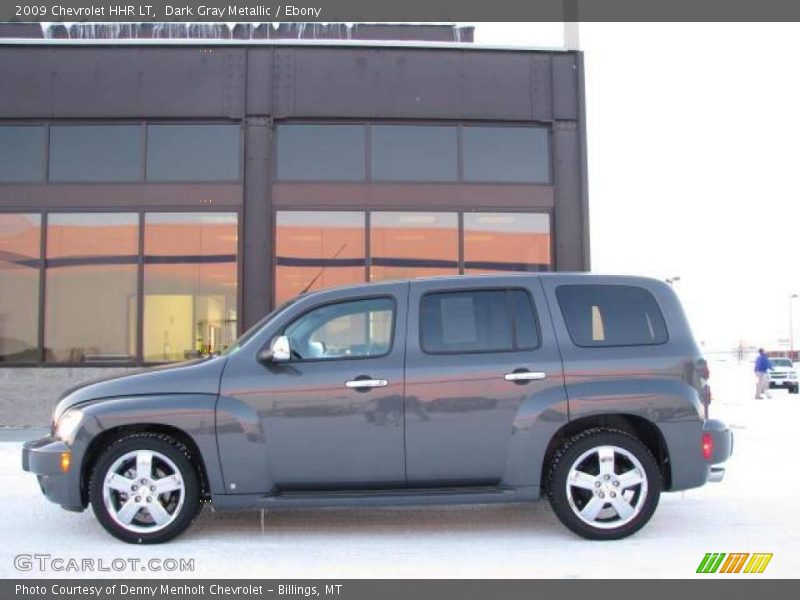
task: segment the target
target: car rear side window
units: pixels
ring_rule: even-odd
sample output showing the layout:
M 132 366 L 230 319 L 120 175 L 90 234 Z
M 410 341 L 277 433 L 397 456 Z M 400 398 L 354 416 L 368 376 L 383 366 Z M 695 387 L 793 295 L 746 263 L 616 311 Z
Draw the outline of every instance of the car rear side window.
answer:
M 631 346 L 661 344 L 666 342 L 668 338 L 667 328 L 661 311 L 655 299 L 650 292 L 640 287 L 623 285 L 564 285 L 556 288 L 556 295 L 571 339 L 577 346 L 586 347 Z
M 420 338 L 423 351 L 430 354 L 497 352 L 532 349 L 538 347 L 540 338 L 538 324 L 530 296 L 526 291 L 518 289 L 492 289 L 429 293 L 422 297 L 420 315 Z

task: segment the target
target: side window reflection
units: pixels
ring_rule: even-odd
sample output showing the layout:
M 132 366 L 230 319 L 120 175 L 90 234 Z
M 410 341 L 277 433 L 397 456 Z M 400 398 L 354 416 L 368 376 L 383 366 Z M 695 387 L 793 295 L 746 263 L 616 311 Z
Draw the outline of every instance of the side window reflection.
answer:
M 382 356 L 390 351 L 392 342 L 394 315 L 394 302 L 389 298 L 373 298 L 327 305 L 315 309 L 305 314 L 286 328 L 285 335 L 289 338 L 293 359 L 298 360 L 321 360 L 343 358 L 362 358 Z

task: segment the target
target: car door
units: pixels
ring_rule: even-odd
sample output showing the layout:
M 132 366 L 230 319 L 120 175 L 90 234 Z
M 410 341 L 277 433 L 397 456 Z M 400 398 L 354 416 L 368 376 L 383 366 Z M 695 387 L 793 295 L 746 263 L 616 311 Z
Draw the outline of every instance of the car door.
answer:
M 407 338 L 406 377 L 406 467 L 409 486 L 449 487 L 467 485 L 532 485 L 533 471 L 512 455 L 512 437 L 525 427 L 520 426 L 520 409 L 527 401 L 533 408 L 530 413 L 536 414 L 550 406 L 565 406 L 562 366 L 539 280 L 535 277 L 507 276 L 466 283 L 456 280 L 412 282 L 409 299 L 410 317 Z M 566 419 L 566 414 L 554 414 L 555 419 Z
M 288 337 L 292 356 L 287 362 L 258 361 L 257 356 L 233 355 L 224 375 L 218 413 L 219 444 L 228 491 L 245 492 L 357 489 L 403 486 L 405 479 L 403 422 L 404 342 L 408 284 L 378 284 L 366 289 L 325 292 L 300 300 L 271 324 L 261 347 L 280 334 Z M 238 438 L 223 431 L 243 429 Z M 257 429 L 247 424 L 257 418 Z M 248 477 L 247 468 L 259 471 Z

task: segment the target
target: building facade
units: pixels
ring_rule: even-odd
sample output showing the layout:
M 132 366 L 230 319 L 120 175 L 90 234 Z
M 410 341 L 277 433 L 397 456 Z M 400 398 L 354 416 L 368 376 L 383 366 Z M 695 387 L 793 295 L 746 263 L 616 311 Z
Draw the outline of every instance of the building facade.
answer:
M 277 305 L 302 292 L 353 283 L 432 275 L 506 271 L 588 270 L 589 265 L 582 60 L 577 52 L 487 49 L 461 44 L 307 44 L 246 42 L 174 44 L 24 44 L 0 44 L 0 182 L 0 425 L 43 424 L 60 390 L 86 379 L 148 365 L 189 359 L 220 350 Z

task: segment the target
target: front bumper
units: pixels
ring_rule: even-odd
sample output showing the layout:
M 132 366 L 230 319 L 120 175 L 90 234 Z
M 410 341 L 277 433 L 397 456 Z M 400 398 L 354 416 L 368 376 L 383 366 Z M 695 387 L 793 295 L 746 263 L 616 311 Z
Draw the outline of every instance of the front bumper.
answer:
M 42 492 L 48 500 L 57 504 L 68 510 L 81 511 L 85 508 L 80 493 L 80 468 L 73 463 L 67 473 L 63 472 L 61 467 L 62 453 L 71 451 L 70 446 L 61 440 L 49 436 L 36 440 L 24 443 L 22 451 L 22 470 L 35 474 Z
M 778 378 L 768 380 L 770 388 L 783 388 L 792 389 L 798 386 L 798 379 Z
M 707 461 L 708 465 L 707 470 L 707 481 L 712 482 L 720 482 L 724 477 L 725 471 L 725 467 L 721 464 L 728 460 L 732 454 L 733 448 L 733 434 L 729 428 L 724 422 L 713 419 L 707 419 L 703 425 L 703 434 L 707 433 L 711 434 L 713 445 L 712 455 Z

